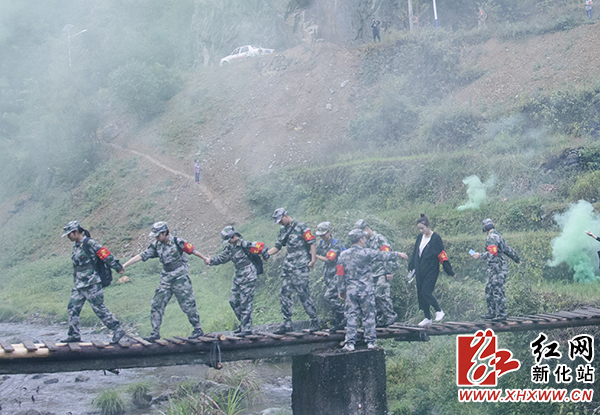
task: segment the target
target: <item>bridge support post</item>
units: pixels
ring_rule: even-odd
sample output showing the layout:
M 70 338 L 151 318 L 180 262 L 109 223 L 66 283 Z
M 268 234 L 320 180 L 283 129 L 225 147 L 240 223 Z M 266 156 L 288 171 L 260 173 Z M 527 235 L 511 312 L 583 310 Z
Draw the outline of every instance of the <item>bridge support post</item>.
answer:
M 338 350 L 334 351 L 317 352 L 307 355 L 293 357 L 292 368 L 292 409 L 294 415 L 387 415 L 386 377 L 385 356 L 383 349 L 366 349 L 348 353 L 342 353 Z

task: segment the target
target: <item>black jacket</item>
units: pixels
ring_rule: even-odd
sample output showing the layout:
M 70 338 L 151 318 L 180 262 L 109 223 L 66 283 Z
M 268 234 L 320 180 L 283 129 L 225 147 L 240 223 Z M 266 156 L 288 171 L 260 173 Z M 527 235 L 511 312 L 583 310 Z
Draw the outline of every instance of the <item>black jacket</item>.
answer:
M 409 271 L 414 269 L 417 277 L 422 280 L 428 278 L 436 278 L 439 274 L 439 264 L 442 263 L 445 272 L 450 276 L 455 275 L 444 249 L 441 237 L 435 232 L 432 235 L 430 240 L 423 250 L 421 255 L 419 258 L 419 247 L 423 236 L 421 233 L 417 238 L 414 247 L 408 266 Z

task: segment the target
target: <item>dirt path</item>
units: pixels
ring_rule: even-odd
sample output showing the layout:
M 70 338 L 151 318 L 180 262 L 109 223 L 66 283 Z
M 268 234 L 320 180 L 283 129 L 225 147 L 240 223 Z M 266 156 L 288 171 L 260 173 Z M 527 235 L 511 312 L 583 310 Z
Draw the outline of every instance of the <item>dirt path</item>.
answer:
M 151 156 L 138 151 L 125 148 L 113 143 L 108 143 L 119 151 L 126 151 L 145 158 L 159 167 L 171 173 L 191 180 L 195 180 L 194 176 L 182 172 L 174 169 L 164 164 Z M 197 187 L 207 196 L 211 203 L 218 212 L 224 216 L 232 216 L 228 210 L 224 205 L 213 193 L 208 187 L 200 182 Z

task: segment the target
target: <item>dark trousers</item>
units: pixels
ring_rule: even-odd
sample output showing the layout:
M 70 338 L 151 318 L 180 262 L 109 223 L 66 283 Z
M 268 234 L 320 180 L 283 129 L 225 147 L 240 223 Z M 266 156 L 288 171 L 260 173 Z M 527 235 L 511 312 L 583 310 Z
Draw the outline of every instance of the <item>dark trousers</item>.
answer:
M 438 276 L 427 276 L 427 275 L 422 278 L 417 274 L 417 292 L 418 298 L 419 308 L 423 310 L 426 318 L 431 319 L 430 306 L 434 308 L 437 311 L 442 311 L 437 301 L 432 293 L 433 293 Z

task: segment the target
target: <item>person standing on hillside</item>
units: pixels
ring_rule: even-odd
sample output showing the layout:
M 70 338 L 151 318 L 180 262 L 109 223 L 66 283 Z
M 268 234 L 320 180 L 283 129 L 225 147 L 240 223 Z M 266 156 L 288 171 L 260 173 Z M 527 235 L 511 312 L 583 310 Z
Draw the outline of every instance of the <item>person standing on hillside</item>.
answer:
M 188 275 L 188 262 L 187 255 L 194 255 L 206 260 L 205 256 L 195 250 L 194 246 L 182 239 L 170 235 L 167 222 L 161 221 L 153 224 L 150 236 L 157 238 L 146 250 L 128 260 L 123 266 L 124 268 L 141 261 L 146 261 L 151 258 L 158 258 L 163 265 L 163 269 L 160 275 L 160 282 L 152 299 L 151 308 L 151 315 L 152 333 L 144 339 L 148 341 L 160 340 L 160 328 L 165 309 L 174 294 L 181 308 L 187 316 L 190 323 L 194 329 L 190 337 L 192 339 L 200 337 L 204 334 L 201 326 L 194 293 L 191 281 Z
M 391 291 L 390 282 L 393 278 L 393 271 L 398 268 L 394 264 L 383 261 L 376 264 L 372 267 L 372 275 L 375 285 L 376 319 L 378 327 L 387 327 L 395 322 L 397 315 L 394 310 L 391 298 Z M 373 231 L 362 218 L 355 223 L 355 228 L 362 230 L 366 233 L 367 237 L 366 246 L 368 248 L 387 252 L 391 251 L 391 246 L 385 237 Z
M 197 158 L 196 160 L 195 158 L 194 163 L 195 182 L 196 184 L 200 184 L 199 183 L 200 165 Z
M 591 19 L 592 17 L 592 4 L 593 4 L 592 0 L 586 0 L 586 5 L 585 7 L 588 18 Z
M 439 264 L 443 266 L 445 272 L 450 276 L 456 277 L 444 248 L 441 237 L 436 233 L 431 230 L 428 218 L 422 213 L 417 221 L 417 227 L 420 233 L 416 240 L 413 251 L 408 265 L 408 269 L 416 274 L 417 293 L 419 308 L 424 311 L 425 319 L 417 325 L 424 327 L 432 325 L 432 319 L 430 307 L 433 307 L 435 311 L 435 321 L 441 321 L 445 315 L 434 296 L 433 293 L 439 274 Z
M 269 259 L 268 249 L 263 242 L 250 242 L 243 239 L 241 234 L 237 233 L 232 226 L 227 226 L 221 232 L 222 242 L 225 246 L 220 254 L 214 257 L 205 260 L 206 265 L 214 266 L 226 263 L 232 261 L 235 268 L 235 274 L 233 280 L 229 302 L 237 318 L 240 322 L 240 326 L 237 334 L 242 337 L 252 334 L 252 307 L 258 273 L 257 268 L 250 255 L 261 254 L 265 261 Z
M 374 18 L 373 17 L 371 24 L 372 29 L 373 33 L 373 40 L 374 42 L 378 40 L 380 42 L 381 42 L 380 33 L 380 24 L 382 23 Z
M 364 339 L 369 349 L 376 348 L 375 305 L 375 292 L 371 269 L 374 262 L 385 261 L 398 267 L 397 257 L 409 258 L 405 253 L 375 250 L 366 247 L 367 234 L 359 229 L 354 229 L 348 233 L 352 246 L 341 253 L 337 265 L 338 287 L 338 294 L 340 299 L 345 300 L 346 304 L 345 316 L 347 321 L 344 351 L 354 351 L 357 338 L 358 317 L 361 317 L 364 330 Z
M 507 262 L 503 255 L 507 256 L 517 263 L 521 264 L 519 257 L 515 251 L 509 246 L 506 243 L 502 236 L 496 231 L 492 220 L 488 218 L 482 221 L 483 232 L 487 233 L 486 244 L 486 252 L 480 253 L 476 252 L 470 255 L 476 259 L 481 259 L 488 262 L 487 272 L 488 278 L 485 293 L 488 310 L 488 314 L 481 317 L 485 319 L 491 319 L 495 321 L 501 321 L 507 318 L 505 291 L 505 285 L 507 274 Z
M 336 269 L 339 256 L 344 249 L 339 240 L 332 237 L 332 227 L 330 222 L 323 222 L 318 224 L 315 234 L 321 237 L 321 240 L 317 246 L 316 251 L 316 258 L 324 262 L 323 271 L 323 277 L 325 285 L 325 290 L 324 297 L 333 314 L 332 324 L 330 331 L 342 330 L 345 326 L 344 304 L 338 298 Z
M 283 325 L 274 333 L 281 334 L 292 331 L 293 294 L 296 293 L 310 319 L 310 331 L 319 331 L 319 321 L 313 301 L 310 295 L 309 282 L 309 272 L 316 262 L 316 239 L 309 226 L 290 217 L 284 208 L 277 208 L 272 216 L 275 224 L 282 224 L 274 246 L 268 250 L 268 255 L 276 255 L 285 245 L 287 252 L 281 275 L 281 282 L 280 299 L 283 318 Z
M 111 343 L 117 343 L 126 333 L 120 326 L 119 322 L 105 305 L 103 291 L 100 277 L 94 266 L 99 261 L 103 261 L 106 265 L 122 274 L 124 268 L 107 249 L 92 239 L 89 232 L 80 226 L 77 221 L 70 221 L 63 229 L 62 237 L 66 236 L 74 243 L 72 256 L 74 271 L 74 286 L 71 292 L 68 307 L 68 337 L 61 342 L 81 342 L 81 337 L 79 327 L 79 317 L 84 304 L 88 301 L 93 311 L 107 328 L 114 331 Z

